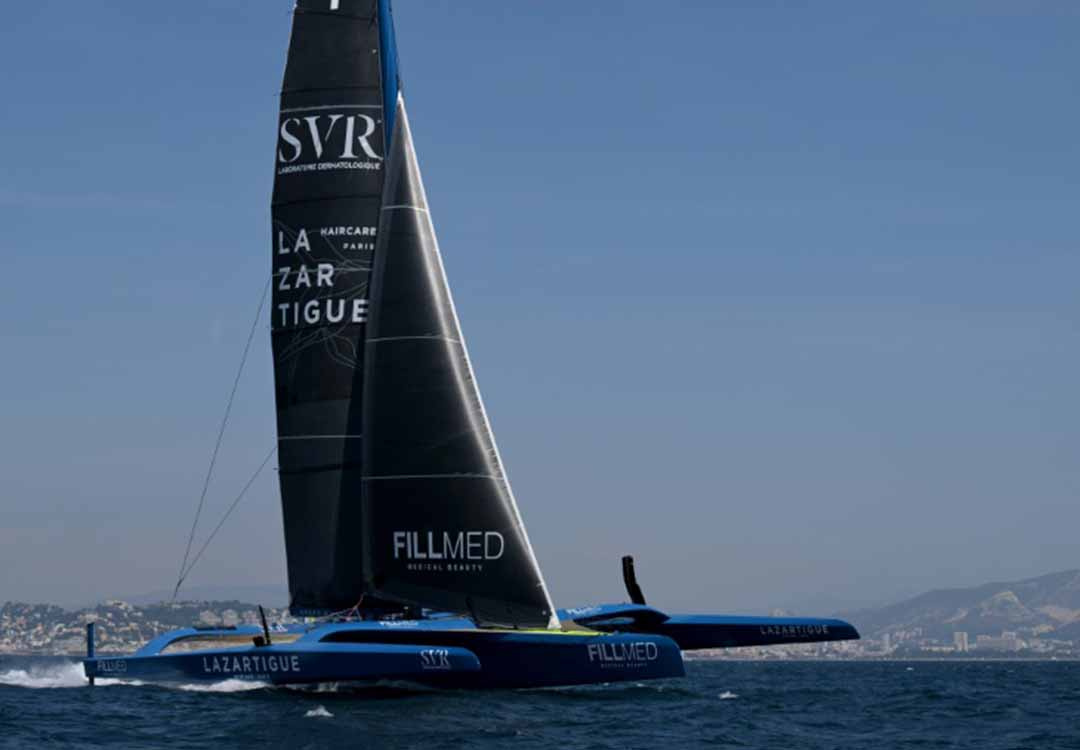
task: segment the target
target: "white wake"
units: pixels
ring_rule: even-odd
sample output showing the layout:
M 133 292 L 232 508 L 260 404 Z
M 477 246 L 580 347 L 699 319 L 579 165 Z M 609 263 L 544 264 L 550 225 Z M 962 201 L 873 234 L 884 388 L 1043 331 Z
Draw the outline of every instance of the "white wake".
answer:
M 184 684 L 176 686 L 180 690 L 191 692 L 214 693 L 234 693 L 247 692 L 267 689 L 273 687 L 268 683 L 232 679 L 216 683 L 200 684 Z
M 88 683 L 81 664 L 72 662 L 28 669 L 14 669 L 0 673 L 0 685 L 37 689 L 47 689 L 85 687 Z
M 0 672 L 0 685 L 33 689 L 82 688 L 89 686 L 81 663 L 69 662 L 43 666 L 35 666 L 28 669 L 13 669 Z M 237 680 L 228 680 L 220 682 L 207 684 L 159 685 L 192 692 L 221 693 L 233 693 L 260 690 L 272 687 L 266 683 Z M 149 683 L 133 679 L 125 680 L 99 677 L 96 681 L 98 687 L 120 686 L 139 687 Z

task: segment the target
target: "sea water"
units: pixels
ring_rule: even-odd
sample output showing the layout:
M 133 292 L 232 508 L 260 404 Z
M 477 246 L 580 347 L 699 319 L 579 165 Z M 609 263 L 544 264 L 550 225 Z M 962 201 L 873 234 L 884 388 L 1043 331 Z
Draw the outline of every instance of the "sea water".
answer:
M 1080 749 L 1080 662 L 688 662 L 686 680 L 580 688 L 503 692 L 438 692 L 384 687 L 367 689 L 324 687 L 318 691 L 275 688 L 236 681 L 173 687 L 103 681 L 93 689 L 87 687 L 79 665 L 67 660 L 0 657 L 0 747 L 205 748 L 209 747 L 294 748 L 545 748 L 575 749 L 732 747 L 792 749 L 863 748 Z

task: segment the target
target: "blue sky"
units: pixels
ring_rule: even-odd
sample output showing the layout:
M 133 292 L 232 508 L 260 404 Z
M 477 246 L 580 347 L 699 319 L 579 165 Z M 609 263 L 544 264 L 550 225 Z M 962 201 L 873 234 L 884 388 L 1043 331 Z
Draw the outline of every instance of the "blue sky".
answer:
M 1068 2 L 932 1 L 887 4 L 605 0 L 563 4 L 464 0 L 396 0 L 405 91 L 442 248 L 482 390 L 538 556 L 560 606 L 621 597 L 617 557 L 634 552 L 647 596 L 664 607 L 704 610 L 826 609 L 890 599 L 937 585 L 959 585 L 1080 566 L 1080 396 L 1080 235 L 1078 231 L 1080 10 Z M 270 264 L 269 202 L 280 82 L 290 22 L 288 0 L 182 3 L 86 0 L 13 5 L 0 34 L 4 105 L 0 109 L 0 244 L 6 282 L 0 309 L 0 599 L 77 601 L 168 588 L 175 575 L 224 402 Z M 192 585 L 281 583 L 285 563 L 275 476 L 265 475 L 192 577 Z M 274 443 L 268 323 L 263 319 L 207 507 L 213 521 Z

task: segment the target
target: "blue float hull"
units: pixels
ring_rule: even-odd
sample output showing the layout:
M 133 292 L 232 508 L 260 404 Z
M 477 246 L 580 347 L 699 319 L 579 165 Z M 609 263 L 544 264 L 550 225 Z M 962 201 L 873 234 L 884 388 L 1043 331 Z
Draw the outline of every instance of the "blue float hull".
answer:
M 691 650 L 798 644 L 858 640 L 860 636 L 855 627 L 844 621 L 836 619 L 755 617 L 720 615 L 668 615 L 647 605 L 618 604 L 588 607 L 559 611 L 560 621 L 573 622 L 585 628 L 602 632 L 645 633 L 665 636 L 675 641 L 682 650 Z

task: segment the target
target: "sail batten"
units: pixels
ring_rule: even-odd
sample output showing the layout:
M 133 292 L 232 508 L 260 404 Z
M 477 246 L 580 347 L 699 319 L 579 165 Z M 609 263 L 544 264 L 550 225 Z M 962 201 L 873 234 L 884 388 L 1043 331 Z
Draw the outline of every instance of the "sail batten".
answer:
M 365 476 L 364 481 L 367 482 L 384 481 L 405 480 L 442 479 L 452 480 L 457 479 L 483 479 L 497 481 L 502 481 L 502 476 L 491 474 L 414 474 L 412 475 Z

